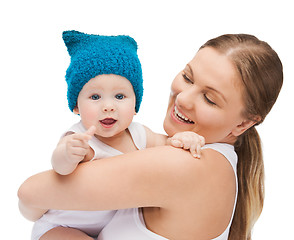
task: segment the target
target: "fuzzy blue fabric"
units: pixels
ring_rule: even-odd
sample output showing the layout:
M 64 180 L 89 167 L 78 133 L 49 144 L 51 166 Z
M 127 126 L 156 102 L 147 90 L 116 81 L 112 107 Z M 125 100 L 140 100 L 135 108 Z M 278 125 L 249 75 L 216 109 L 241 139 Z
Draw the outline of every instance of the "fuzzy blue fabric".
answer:
M 67 97 L 70 110 L 73 111 L 77 104 L 77 98 L 84 85 L 91 79 L 99 75 L 106 74 L 114 74 L 122 76 L 129 80 L 133 87 L 136 98 L 136 104 L 135 111 L 138 112 L 141 104 L 143 93 L 143 87 L 142 68 L 137 53 L 137 44 L 135 40 L 129 36 L 119 35 L 121 36 L 104 36 L 84 33 L 76 31 L 63 31 L 63 39 L 71 59 L 70 64 L 66 72 L 66 81 L 68 85 Z

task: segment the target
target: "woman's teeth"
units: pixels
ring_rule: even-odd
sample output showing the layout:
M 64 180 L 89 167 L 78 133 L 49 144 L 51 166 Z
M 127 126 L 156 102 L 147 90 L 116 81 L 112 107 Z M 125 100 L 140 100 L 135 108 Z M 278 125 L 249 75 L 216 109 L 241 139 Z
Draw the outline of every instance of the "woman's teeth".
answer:
M 174 110 L 175 115 L 177 118 L 178 119 L 186 123 L 194 124 L 194 121 L 193 121 L 186 117 L 178 111 L 177 107 L 175 105 Z

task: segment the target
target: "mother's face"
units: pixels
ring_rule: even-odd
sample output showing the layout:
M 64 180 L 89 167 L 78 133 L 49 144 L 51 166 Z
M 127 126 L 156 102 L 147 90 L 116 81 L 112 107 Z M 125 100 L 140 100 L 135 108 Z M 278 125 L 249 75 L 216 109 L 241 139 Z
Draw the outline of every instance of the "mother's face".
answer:
M 243 102 L 242 93 L 243 88 L 241 84 L 240 78 L 234 66 L 226 56 L 209 47 L 200 50 L 192 60 L 187 65 L 184 70 L 177 75 L 172 84 L 171 89 L 171 93 L 168 108 L 164 123 L 164 128 L 167 134 L 171 136 L 178 132 L 187 131 L 193 131 L 205 137 L 206 143 L 219 142 L 234 143 L 237 136 L 241 134 L 254 123 L 245 119 L 243 115 L 244 106 Z

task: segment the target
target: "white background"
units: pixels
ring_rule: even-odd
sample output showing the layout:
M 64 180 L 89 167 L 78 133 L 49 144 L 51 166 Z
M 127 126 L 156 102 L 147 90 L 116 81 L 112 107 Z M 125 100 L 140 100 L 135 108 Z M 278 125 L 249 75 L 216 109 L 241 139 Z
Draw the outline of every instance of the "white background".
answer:
M 126 34 L 135 38 L 139 46 L 138 52 L 143 68 L 145 91 L 140 111 L 135 120 L 149 126 L 152 130 L 163 133 L 162 125 L 170 89 L 170 84 L 174 77 L 194 55 L 199 47 L 208 39 L 226 33 L 250 33 L 268 42 L 278 53 L 284 65 L 284 85 L 278 101 L 266 120 L 258 129 L 263 140 L 266 177 L 266 196 L 264 210 L 254 229 L 253 239 L 293 239 L 293 206 L 294 160 L 292 152 L 294 87 L 293 56 L 294 52 L 293 41 L 293 20 L 290 1 L 251 0 L 243 1 L 204 1 L 171 1 L 130 1 L 126 0 L 116 1 L 66 1 L 1 1 L 0 10 L 1 35 L 0 40 L 1 69 L 0 73 L 1 135 L 1 195 L 0 199 L 1 214 L 0 223 L 1 235 L 9 239 L 30 239 L 31 222 L 27 221 L 19 214 L 17 204 L 17 189 L 24 180 L 31 175 L 50 168 L 50 157 L 60 135 L 65 129 L 79 119 L 67 109 L 65 71 L 69 63 L 69 57 L 61 37 L 63 30 L 77 30 L 88 33 L 110 35 Z

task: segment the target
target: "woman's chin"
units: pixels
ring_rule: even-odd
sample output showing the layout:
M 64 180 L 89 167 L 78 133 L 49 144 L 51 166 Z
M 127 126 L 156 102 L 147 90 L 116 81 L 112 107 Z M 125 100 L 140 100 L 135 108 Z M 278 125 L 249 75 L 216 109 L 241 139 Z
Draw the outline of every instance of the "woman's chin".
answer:
M 172 136 L 176 133 L 178 132 L 176 127 L 171 123 L 171 120 L 169 114 L 167 114 L 164 120 L 163 126 L 164 130 L 168 136 Z

